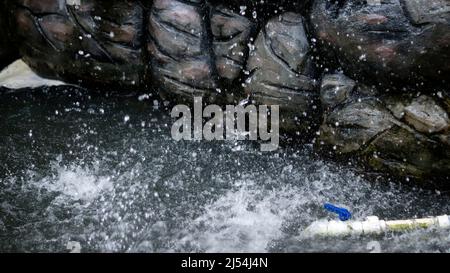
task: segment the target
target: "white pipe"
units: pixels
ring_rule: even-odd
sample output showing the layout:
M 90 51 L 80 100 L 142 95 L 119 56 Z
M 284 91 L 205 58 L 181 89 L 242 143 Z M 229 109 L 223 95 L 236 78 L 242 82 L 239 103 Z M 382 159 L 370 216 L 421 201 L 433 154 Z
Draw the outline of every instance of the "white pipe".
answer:
M 346 222 L 338 221 L 317 221 L 313 223 L 303 231 L 302 235 L 309 237 L 319 236 L 322 237 L 335 237 L 353 235 L 370 235 L 381 234 L 390 231 L 395 231 L 399 232 L 411 230 L 431 228 L 433 227 L 443 229 L 450 229 L 450 217 L 446 215 L 420 219 L 398 220 L 390 221 L 379 220 L 379 218 L 375 216 L 367 217 L 365 221 L 350 221 Z

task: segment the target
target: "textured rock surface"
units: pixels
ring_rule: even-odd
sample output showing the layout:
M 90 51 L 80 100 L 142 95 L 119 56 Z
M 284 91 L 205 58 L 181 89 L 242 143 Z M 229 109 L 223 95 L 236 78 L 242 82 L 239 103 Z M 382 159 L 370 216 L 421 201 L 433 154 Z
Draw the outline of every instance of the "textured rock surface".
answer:
M 229 8 L 238 13 L 250 19 L 254 19 L 256 21 L 261 24 L 265 24 L 268 20 L 285 12 L 292 12 L 301 13 L 305 16 L 309 6 L 312 1 L 310 0 L 263 0 L 265 1 L 257 0 L 229 0 L 225 1 L 221 0 L 210 0 L 208 1 L 214 5 L 224 5 Z
M 18 57 L 18 53 L 15 46 L 15 41 L 12 41 L 12 32 L 14 32 L 14 28 L 10 21 L 12 18 L 11 14 L 11 10 L 7 8 L 7 1 L 3 1 L 0 5 L 0 69 L 1 69 L 12 62 Z
M 344 0 L 340 1 L 318 0 L 314 2 L 311 17 L 312 27 L 323 52 L 334 51 L 338 64 L 342 65 L 346 73 L 354 79 L 377 84 L 381 82 L 390 88 L 392 83 L 402 87 L 407 84 L 420 86 L 424 82 L 429 82 L 435 85 L 447 83 L 450 70 L 450 2 L 446 0 L 386 0 L 356 1 Z
M 150 13 L 148 32 L 149 39 L 148 47 L 151 63 L 152 77 L 161 84 L 160 90 L 167 96 L 190 99 L 194 96 L 202 95 L 214 101 L 218 96 L 222 96 L 220 86 L 218 82 L 221 78 L 231 81 L 235 80 L 241 72 L 246 54 L 249 37 L 253 24 L 245 18 L 225 8 L 220 7 L 212 8 L 203 0 L 193 1 L 155 0 Z
M 228 9 L 222 7 L 212 8 L 211 19 L 211 27 L 213 39 L 213 51 L 215 58 L 215 63 L 218 74 L 221 78 L 225 79 L 230 83 L 238 79 L 244 68 L 248 55 L 248 45 L 250 41 L 250 38 L 255 28 L 254 23 L 242 16 Z
M 422 180 L 430 178 L 439 182 L 448 181 L 450 174 L 450 135 L 448 114 L 450 109 L 450 96 L 448 92 L 439 92 L 433 95 L 390 95 L 368 94 L 363 88 L 357 87 L 349 95 L 346 99 L 342 100 L 339 92 L 334 100 L 327 96 L 327 100 L 340 101 L 325 113 L 324 122 L 320 129 L 320 134 L 317 140 L 317 147 L 321 150 L 339 157 L 350 157 L 357 156 L 361 158 L 365 164 L 378 171 L 383 172 L 387 171 L 395 175 L 417 178 Z M 339 75 L 329 75 L 324 78 L 342 78 L 335 83 L 336 88 L 348 85 L 349 80 Z M 325 80 L 329 83 L 321 86 L 331 90 L 330 82 Z M 447 183 L 446 187 L 450 187 Z
M 436 104 L 434 100 L 427 96 L 420 96 L 404 109 L 406 122 L 418 131 L 422 133 L 427 133 L 432 134 L 437 133 L 448 130 L 450 126 L 449 118 L 447 112 L 443 108 Z
M 248 52 L 248 45 L 253 27 L 253 23 L 244 17 L 222 6 L 212 7 L 203 0 L 182 1 L 172 0 L 155 0 L 151 9 L 148 26 L 148 49 L 150 57 L 153 78 L 161 84 L 161 91 L 173 97 L 190 99 L 194 96 L 202 95 L 214 102 L 218 96 L 225 97 L 220 81 L 230 84 L 240 77 Z
M 143 5 L 138 1 L 110 1 L 82 0 L 80 6 L 66 5 L 66 0 L 15 0 L 15 14 L 20 38 L 23 42 L 21 50 L 25 60 L 34 70 L 47 77 L 88 85 L 114 85 L 133 86 L 141 82 L 144 69 L 142 44 L 143 40 Z
M 211 53 L 208 47 L 207 26 L 203 18 L 207 15 L 204 1 L 200 0 L 185 1 L 167 0 L 155 0 L 151 9 L 148 26 L 149 37 L 148 48 L 151 59 L 151 66 L 154 79 L 161 83 L 163 91 L 169 93 L 179 96 L 188 96 L 203 95 L 206 93 L 214 93 L 217 87 L 214 78 L 214 69 L 211 57 Z
M 257 29 L 257 25 L 265 24 L 269 17 L 280 15 L 284 10 L 298 10 L 304 12 L 309 1 L 284 0 L 280 1 L 213 1 L 199 0 L 111 1 L 89 0 L 77 1 L 55 0 L 11 0 L 10 8 L 15 10 L 14 17 L 19 28 L 20 39 L 24 41 L 21 51 L 26 62 L 42 76 L 59 79 L 88 86 L 120 86 L 129 88 L 146 85 L 156 86 L 166 97 L 190 99 L 194 95 L 204 95 L 213 101 L 219 96 L 234 101 L 244 98 L 241 84 L 245 77 L 243 72 L 248 56 L 249 44 Z
M 245 87 L 246 91 L 257 104 L 279 105 L 282 118 L 281 125 L 285 128 L 295 130 L 310 129 L 314 120 L 318 117 L 319 105 L 318 99 L 319 95 L 316 88 L 315 73 L 311 55 L 311 50 L 303 24 L 303 19 L 299 14 L 288 12 L 270 20 L 260 32 L 256 40 L 247 64 L 247 69 L 250 75 L 246 81 Z
M 348 99 L 352 92 L 355 88 L 356 82 L 342 74 L 328 74 L 323 77 L 321 84 L 320 92 L 320 96 L 321 102 L 323 107 L 327 109 L 333 108 Z

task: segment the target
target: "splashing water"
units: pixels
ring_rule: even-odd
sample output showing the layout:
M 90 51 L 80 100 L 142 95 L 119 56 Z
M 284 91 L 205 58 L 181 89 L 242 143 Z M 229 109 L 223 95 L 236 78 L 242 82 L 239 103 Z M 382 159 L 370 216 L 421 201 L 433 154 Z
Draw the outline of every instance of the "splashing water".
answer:
M 56 192 L 61 194 L 63 198 L 68 198 L 72 200 L 88 202 L 97 198 L 106 191 L 111 190 L 113 185 L 108 177 L 104 178 L 90 174 L 89 172 L 78 167 L 68 168 L 68 167 L 58 169 L 56 177 L 47 177 L 41 180 L 32 182 L 37 189 L 44 189 L 51 192 Z
M 307 239 L 300 236 L 303 229 L 317 219 L 331 219 L 335 217 L 322 209 L 323 203 L 330 202 L 348 207 L 356 220 L 372 215 L 385 219 L 413 218 L 450 213 L 449 196 L 435 192 L 412 188 L 395 183 L 371 182 L 350 168 L 316 159 L 309 146 L 289 143 L 275 153 L 261 153 L 257 144 L 244 142 L 175 142 L 170 137 L 171 120 L 165 111 L 152 107 L 154 98 L 143 99 L 138 95 L 125 97 L 117 94 L 101 95 L 68 87 L 58 87 L 0 94 L 0 141 L 0 251 L 48 252 L 53 251 L 67 252 L 67 242 L 79 242 L 83 252 L 313 252 L 321 251 L 369 252 L 368 244 L 375 240 L 380 243 L 382 252 L 450 252 L 450 237 L 448 231 L 425 230 L 399 234 L 388 234 L 375 238 L 355 237 L 328 239 Z

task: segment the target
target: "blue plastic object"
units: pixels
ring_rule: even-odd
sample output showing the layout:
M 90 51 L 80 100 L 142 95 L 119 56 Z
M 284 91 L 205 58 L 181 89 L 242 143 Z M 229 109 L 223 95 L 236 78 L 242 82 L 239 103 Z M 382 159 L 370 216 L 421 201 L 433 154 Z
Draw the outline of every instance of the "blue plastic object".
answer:
M 351 213 L 347 209 L 338 207 L 332 204 L 326 203 L 325 205 L 324 203 L 324 208 L 329 211 L 335 213 L 339 215 L 339 219 L 342 221 L 346 221 L 350 219 L 352 217 Z

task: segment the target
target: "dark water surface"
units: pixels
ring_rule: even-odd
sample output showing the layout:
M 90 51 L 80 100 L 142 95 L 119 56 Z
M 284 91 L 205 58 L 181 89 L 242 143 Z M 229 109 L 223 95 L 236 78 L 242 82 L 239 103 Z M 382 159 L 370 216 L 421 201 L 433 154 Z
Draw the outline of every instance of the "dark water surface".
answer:
M 349 168 L 322 161 L 313 156 L 309 146 L 288 145 L 274 153 L 261 153 L 257 143 L 233 142 L 175 142 L 170 136 L 171 119 L 161 103 L 138 96 L 100 95 L 73 88 L 59 87 L 8 93 L 3 90 L 0 96 L 0 251 L 48 252 L 52 251 L 67 252 L 68 242 L 78 242 L 83 252 L 298 252 L 323 251 L 368 252 L 368 242 L 378 241 L 383 252 L 450 252 L 450 231 L 420 231 L 376 237 L 354 237 L 339 239 L 300 239 L 302 230 L 315 220 L 334 217 L 322 210 L 323 203 L 330 202 L 346 206 L 352 210 L 355 219 L 361 220 L 370 215 L 376 215 L 383 219 L 397 219 L 440 215 L 450 213 L 450 197 L 438 192 L 407 188 L 401 185 L 369 182 Z

